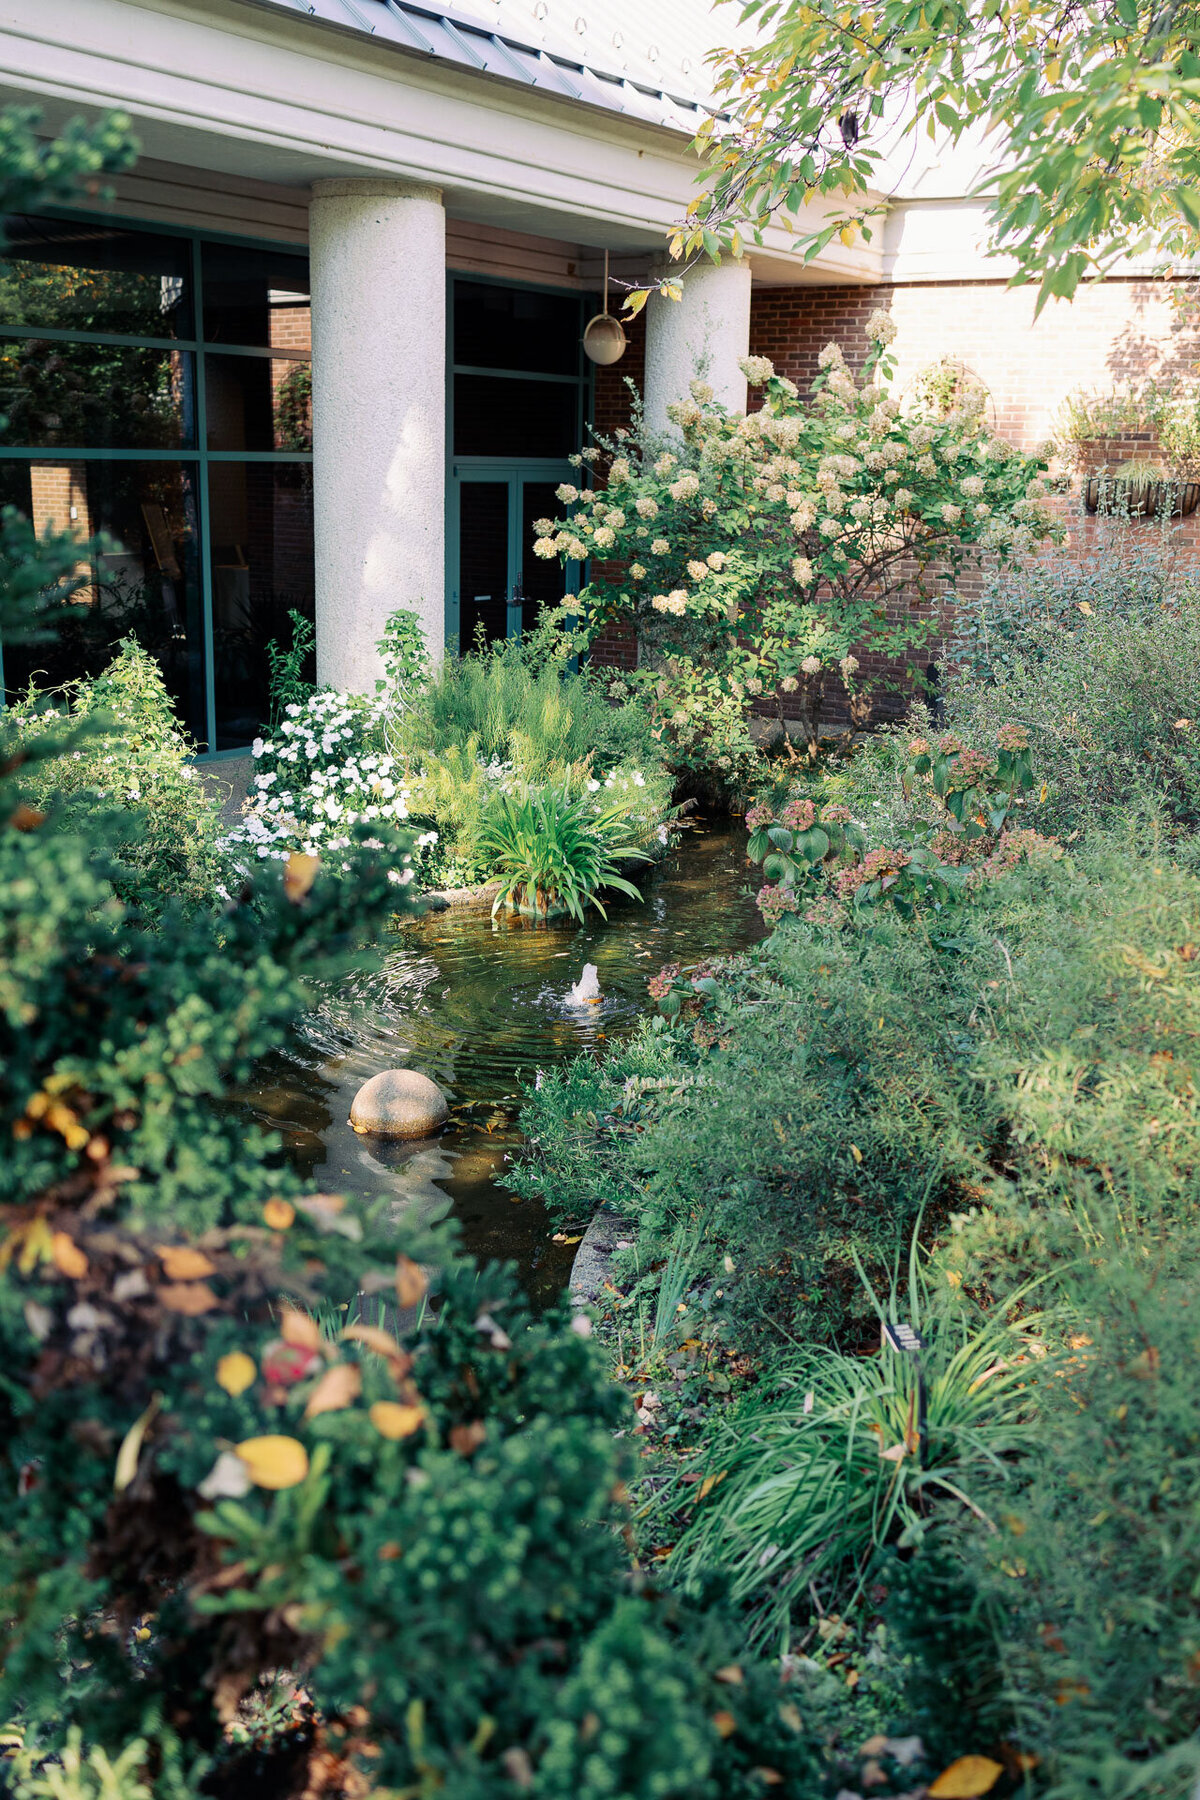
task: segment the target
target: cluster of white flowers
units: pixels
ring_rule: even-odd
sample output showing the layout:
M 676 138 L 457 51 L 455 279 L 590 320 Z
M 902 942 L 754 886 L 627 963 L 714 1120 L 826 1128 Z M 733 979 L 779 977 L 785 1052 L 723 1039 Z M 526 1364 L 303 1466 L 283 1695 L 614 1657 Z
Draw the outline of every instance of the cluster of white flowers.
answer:
M 774 365 L 769 358 L 758 356 L 747 356 L 739 359 L 738 366 L 751 386 L 762 386 L 775 375 Z
M 871 341 L 885 345 L 892 343 L 897 335 L 897 327 L 891 316 L 881 309 L 875 309 L 868 317 L 865 326 L 865 334 Z
M 352 842 L 352 828 L 365 822 L 390 831 L 408 819 L 411 795 L 392 756 L 382 747 L 386 703 L 323 690 L 304 703 L 288 705 L 277 734 L 271 740 L 255 739 L 251 751 L 257 767 L 241 822 L 227 840 L 230 849 L 247 848 L 258 860 L 283 860 L 296 851 L 329 859 L 345 873 L 352 865 L 343 855 Z M 414 858 L 438 840 L 436 831 L 420 834 L 390 878 L 404 886 L 415 874 Z M 383 839 L 366 841 L 380 848 Z
M 687 595 L 686 590 L 679 589 L 667 594 L 655 595 L 651 601 L 652 608 L 657 611 L 683 617 L 687 610 Z

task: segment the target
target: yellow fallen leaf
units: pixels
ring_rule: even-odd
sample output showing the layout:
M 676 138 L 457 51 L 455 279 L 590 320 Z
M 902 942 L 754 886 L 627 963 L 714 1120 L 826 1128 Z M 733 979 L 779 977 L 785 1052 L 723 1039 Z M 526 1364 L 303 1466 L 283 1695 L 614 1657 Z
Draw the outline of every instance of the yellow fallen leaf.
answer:
M 957 1759 L 935 1779 L 928 1789 L 930 1800 L 976 1800 L 990 1791 L 1003 1772 L 1003 1765 L 986 1756 L 967 1755 Z
M 234 1398 L 240 1395 L 254 1382 L 257 1372 L 253 1359 L 245 1352 L 235 1351 L 222 1356 L 217 1363 L 216 1378 L 218 1385 Z
M 362 1382 L 361 1373 L 357 1365 L 349 1363 L 337 1363 L 326 1370 L 311 1393 L 305 1409 L 304 1418 L 310 1419 L 328 1411 L 342 1410 L 353 1403 L 361 1392 Z
M 205 1282 L 165 1285 L 157 1290 L 160 1301 L 168 1310 L 188 1316 L 198 1316 L 211 1310 L 218 1305 L 217 1297 Z
M 268 1490 L 284 1490 L 299 1484 L 308 1473 L 308 1456 L 305 1447 L 293 1437 L 269 1434 L 245 1440 L 234 1447 L 253 1484 Z
M 287 1230 L 295 1220 L 295 1208 L 287 1201 L 280 1197 L 272 1197 L 264 1206 L 264 1218 L 267 1225 L 273 1230 Z
M 158 1245 L 156 1248 L 168 1279 L 174 1282 L 185 1282 L 199 1280 L 216 1273 L 216 1267 L 206 1255 L 188 1246 L 170 1246 Z
M 60 1272 L 74 1279 L 79 1279 L 87 1274 L 89 1263 L 86 1255 L 66 1232 L 56 1230 L 51 1237 L 51 1258 Z
M 863 1159 L 861 1150 L 855 1145 L 852 1142 L 849 1147 L 852 1156 L 856 1164 L 861 1164 Z
M 161 1396 L 156 1394 L 147 1407 L 127 1433 L 119 1449 L 114 1474 L 114 1492 L 123 1492 L 135 1478 L 141 1448 L 148 1428 L 161 1406 Z
M 292 1346 L 318 1352 L 323 1346 L 320 1330 L 315 1320 L 309 1315 L 292 1308 L 285 1308 L 281 1316 L 280 1335 L 284 1342 Z
M 886 1460 L 899 1464 L 903 1459 L 906 1453 L 906 1447 L 902 1442 L 885 1449 L 880 1449 L 878 1453 L 881 1460 Z
M 294 903 L 304 898 L 311 889 L 320 866 L 318 857 L 294 851 L 286 858 L 283 880 L 284 892 L 288 900 Z
M 413 1435 L 425 1422 L 425 1411 L 420 1405 L 406 1405 L 394 1402 L 380 1401 L 369 1408 L 369 1417 L 376 1430 L 386 1438 L 397 1440 Z
M 407 1256 L 398 1255 L 396 1265 L 395 1284 L 398 1302 L 401 1307 L 415 1307 L 427 1293 L 428 1279 L 422 1267 Z
M 727 1710 L 722 1709 L 713 1714 L 711 1722 L 718 1733 L 722 1738 L 728 1738 L 737 1730 L 737 1722 L 735 1716 Z
M 743 1670 L 739 1664 L 730 1664 L 716 1670 L 714 1674 L 714 1680 L 732 1685 L 741 1685 L 744 1680 Z
M 725 1478 L 726 1470 L 718 1474 L 706 1476 L 699 1486 L 699 1499 L 705 1498 L 719 1482 Z
M 1086 616 L 1090 616 L 1094 613 L 1094 609 L 1091 604 L 1085 601 L 1081 601 L 1076 603 L 1079 611 Z M 988 1790 L 977 1790 L 982 1793 Z

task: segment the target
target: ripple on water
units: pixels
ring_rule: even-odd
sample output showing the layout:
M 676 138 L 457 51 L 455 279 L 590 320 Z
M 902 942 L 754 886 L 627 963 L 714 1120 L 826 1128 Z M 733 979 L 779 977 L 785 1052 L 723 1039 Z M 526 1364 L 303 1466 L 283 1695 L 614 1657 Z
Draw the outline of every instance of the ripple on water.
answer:
M 400 926 L 379 967 L 355 972 L 329 991 L 306 1023 L 295 1055 L 270 1057 L 245 1099 L 256 1120 L 282 1132 L 289 1157 L 300 1172 L 329 1190 L 394 1197 L 398 1205 L 450 1210 L 460 1222 L 464 1246 L 476 1256 L 515 1258 L 530 1293 L 543 1304 L 564 1286 L 574 1249 L 552 1244 L 544 1212 L 534 1202 L 517 1203 L 495 1180 L 518 1140 L 514 1122 L 521 1082 L 582 1052 L 596 1053 L 632 1029 L 647 1008 L 646 979 L 668 961 L 692 962 L 743 947 L 763 935 L 744 860 L 745 829 L 723 824 L 689 831 L 660 867 L 642 880 L 643 902 L 613 901 L 607 922 L 592 911 L 582 927 L 570 921 L 544 925 L 472 911 L 431 914 Z M 451 1126 L 433 1143 L 389 1144 L 359 1137 L 348 1125 L 349 1105 L 359 1085 L 383 1067 L 416 1066 L 442 1085 L 453 1107 Z M 566 996 L 588 961 L 597 965 L 602 1000 L 596 1005 L 567 1005 Z

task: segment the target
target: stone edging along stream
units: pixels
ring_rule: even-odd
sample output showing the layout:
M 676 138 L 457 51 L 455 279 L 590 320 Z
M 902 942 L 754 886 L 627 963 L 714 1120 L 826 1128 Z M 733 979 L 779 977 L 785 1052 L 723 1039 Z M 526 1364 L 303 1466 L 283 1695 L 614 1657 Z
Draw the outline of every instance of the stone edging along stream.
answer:
M 610 1278 L 616 1237 L 628 1223 L 617 1214 L 602 1207 L 592 1218 L 575 1255 L 569 1282 L 569 1291 L 573 1301 L 586 1304 L 599 1304 L 603 1287 Z
M 434 911 L 490 906 L 501 885 L 498 879 L 477 887 L 464 887 L 445 890 L 433 890 L 419 895 L 417 899 Z

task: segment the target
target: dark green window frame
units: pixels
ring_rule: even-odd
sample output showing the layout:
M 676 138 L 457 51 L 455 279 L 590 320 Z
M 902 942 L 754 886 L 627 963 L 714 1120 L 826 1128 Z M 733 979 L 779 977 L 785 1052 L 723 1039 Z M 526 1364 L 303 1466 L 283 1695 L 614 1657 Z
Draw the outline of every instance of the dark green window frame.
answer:
M 196 447 L 180 449 L 88 449 L 55 444 L 51 450 L 0 445 L 0 461 L 18 462 L 73 461 L 189 464 L 195 471 L 198 519 L 198 562 L 201 590 L 207 746 L 197 759 L 209 763 L 244 754 L 244 748 L 210 749 L 217 739 L 209 482 L 210 466 L 221 463 L 312 464 L 312 452 L 248 451 L 215 451 L 208 448 L 205 355 L 304 362 L 308 359 L 270 347 L 240 346 L 204 339 L 201 245 L 214 244 L 293 257 L 304 272 L 303 290 L 308 290 L 308 250 L 292 244 L 152 223 L 122 215 L 50 207 L 42 210 L 46 218 L 106 225 L 186 241 L 190 246 L 190 270 L 193 294 L 193 337 L 161 338 L 57 328 L 0 325 L 0 341 L 34 338 L 48 342 L 62 341 L 167 350 L 192 354 L 194 371 Z M 3 646 L 0 642 L 0 707 L 4 697 Z

